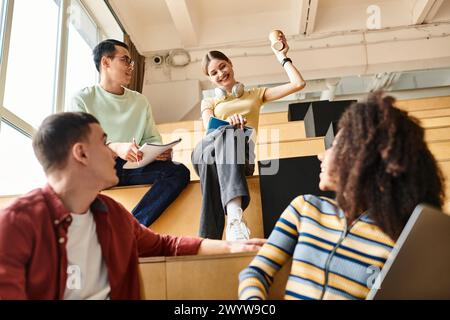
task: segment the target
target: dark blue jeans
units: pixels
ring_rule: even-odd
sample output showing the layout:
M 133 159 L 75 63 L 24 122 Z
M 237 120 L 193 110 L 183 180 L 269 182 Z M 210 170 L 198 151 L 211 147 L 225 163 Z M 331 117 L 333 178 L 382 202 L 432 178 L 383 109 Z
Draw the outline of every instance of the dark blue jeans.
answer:
M 144 184 L 153 184 L 151 187 L 132 211 L 133 214 L 139 222 L 147 227 L 151 225 L 176 198 L 188 184 L 190 180 L 190 171 L 182 164 L 170 161 L 155 161 L 144 167 L 135 169 L 123 169 L 123 165 L 127 162 L 117 157 L 115 167 L 119 181 L 118 186 L 124 186 Z

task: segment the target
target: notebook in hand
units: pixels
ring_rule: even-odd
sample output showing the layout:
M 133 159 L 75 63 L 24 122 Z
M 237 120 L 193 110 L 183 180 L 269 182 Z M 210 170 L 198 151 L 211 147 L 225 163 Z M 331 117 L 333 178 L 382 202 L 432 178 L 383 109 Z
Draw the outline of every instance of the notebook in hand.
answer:
M 208 125 L 207 131 L 208 133 L 222 126 L 226 125 L 230 125 L 230 123 L 228 122 L 215 117 L 211 116 L 209 120 Z M 246 126 L 243 128 L 246 130 L 252 130 L 253 128 Z
M 141 161 L 137 162 L 131 162 L 129 161 L 124 164 L 123 169 L 134 169 L 142 167 L 152 162 L 161 154 L 167 150 L 173 147 L 177 144 L 183 140 L 180 138 L 167 144 L 161 144 L 163 145 L 146 143 L 141 146 L 139 150 L 143 152 L 143 157 Z

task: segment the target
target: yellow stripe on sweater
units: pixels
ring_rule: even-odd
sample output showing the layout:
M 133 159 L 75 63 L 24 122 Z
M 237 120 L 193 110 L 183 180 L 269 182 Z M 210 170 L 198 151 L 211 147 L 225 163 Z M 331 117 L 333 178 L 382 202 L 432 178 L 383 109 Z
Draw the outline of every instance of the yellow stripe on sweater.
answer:
M 311 280 L 319 284 L 323 285 L 325 281 L 324 272 L 324 270 L 303 262 L 297 261 L 293 261 L 292 267 L 291 270 L 291 275 L 297 276 Z
M 395 244 L 392 239 L 391 239 L 385 234 L 376 226 L 360 221 L 358 224 L 357 228 L 353 228 L 350 232 L 354 234 L 370 240 L 379 242 L 392 246 Z
M 271 260 L 280 265 L 283 265 L 291 256 L 285 252 L 276 247 L 269 243 L 267 243 L 267 246 L 263 248 L 265 249 L 263 251 L 262 248 L 260 254 L 265 257 Z
M 344 221 L 337 216 L 324 214 L 320 212 L 317 208 L 306 202 L 297 198 L 293 203 L 294 208 L 302 215 L 310 218 L 328 228 L 336 230 L 342 230 Z
M 315 299 L 319 299 L 321 295 L 322 290 L 315 287 L 311 284 L 306 283 L 302 283 L 290 280 L 287 284 L 286 290 L 298 293 L 299 291 L 302 295 Z M 290 296 L 286 292 L 285 299 L 288 300 L 298 300 L 298 298 Z
M 367 296 L 369 290 L 367 287 L 348 279 L 333 273 L 329 273 L 329 283 L 328 281 L 329 286 L 336 288 L 348 293 L 353 296 L 358 298 L 363 299 Z

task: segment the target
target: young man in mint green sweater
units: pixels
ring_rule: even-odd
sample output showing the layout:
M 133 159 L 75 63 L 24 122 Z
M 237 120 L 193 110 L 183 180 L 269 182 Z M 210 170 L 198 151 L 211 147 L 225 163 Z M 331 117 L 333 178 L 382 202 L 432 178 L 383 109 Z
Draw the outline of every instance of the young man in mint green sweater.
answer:
M 120 41 L 108 39 L 98 44 L 93 51 L 95 65 L 100 74 L 100 83 L 94 86 L 85 88 L 75 94 L 68 109 L 72 111 L 86 112 L 94 115 L 100 122 L 108 136 L 109 146 L 118 156 L 116 162 L 116 171 L 119 178 L 119 186 L 143 184 L 152 184 L 152 188 L 147 192 L 132 212 L 139 222 L 147 226 L 152 224 L 188 184 L 190 180 L 190 171 L 182 164 L 176 163 L 171 161 L 172 150 L 163 153 L 153 162 L 141 168 L 133 169 L 123 169 L 123 165 L 128 161 L 136 162 L 142 160 L 142 154 L 139 150 L 139 145 L 146 143 L 162 144 L 162 140 L 153 119 L 151 107 L 145 96 L 137 92 L 124 88 L 130 83 L 134 67 L 134 61 L 131 60 L 127 45 Z

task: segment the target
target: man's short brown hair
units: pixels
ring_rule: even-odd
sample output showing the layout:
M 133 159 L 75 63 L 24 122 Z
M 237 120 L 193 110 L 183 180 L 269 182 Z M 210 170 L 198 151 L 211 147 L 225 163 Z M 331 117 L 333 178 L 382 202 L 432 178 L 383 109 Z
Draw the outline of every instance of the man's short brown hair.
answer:
M 90 114 L 81 112 L 66 112 L 52 115 L 47 117 L 42 123 L 33 139 L 33 148 L 36 156 L 46 173 L 54 169 L 60 169 L 66 164 L 68 155 L 71 148 L 75 143 L 85 140 L 90 132 L 90 124 L 95 123 L 99 124 L 98 120 Z

